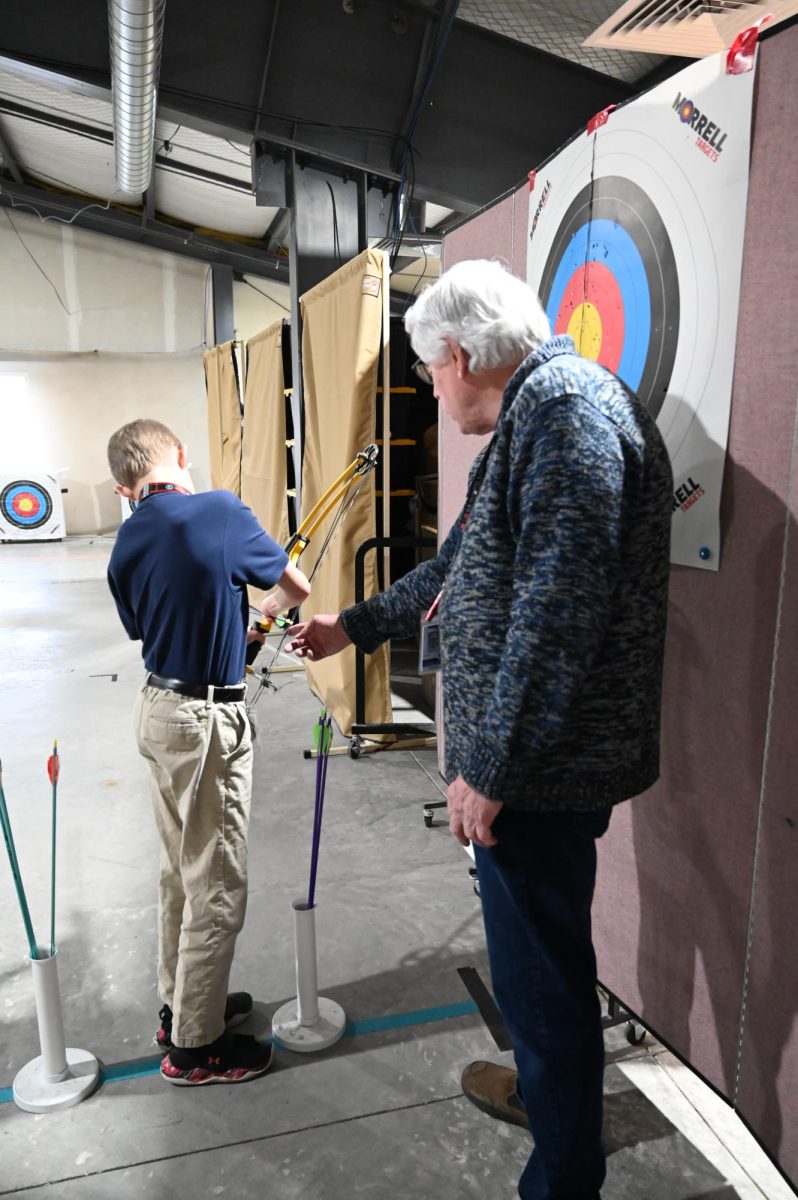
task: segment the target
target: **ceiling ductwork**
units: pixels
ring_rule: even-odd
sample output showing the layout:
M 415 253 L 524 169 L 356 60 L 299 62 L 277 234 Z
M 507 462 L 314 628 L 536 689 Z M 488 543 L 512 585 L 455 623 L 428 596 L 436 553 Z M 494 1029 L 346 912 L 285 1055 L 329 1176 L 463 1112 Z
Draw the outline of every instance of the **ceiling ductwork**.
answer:
M 784 20 L 798 13 L 798 0 L 642 0 L 629 0 L 584 41 L 586 47 L 600 47 L 623 51 L 640 51 L 662 55 L 701 58 L 727 48 L 741 32 L 766 16 L 770 16 L 769 26 Z
M 115 165 L 116 179 L 121 190 L 133 193 L 143 193 L 148 187 L 152 170 L 157 98 L 164 20 L 165 0 L 108 0 L 108 16 L 112 83 Z

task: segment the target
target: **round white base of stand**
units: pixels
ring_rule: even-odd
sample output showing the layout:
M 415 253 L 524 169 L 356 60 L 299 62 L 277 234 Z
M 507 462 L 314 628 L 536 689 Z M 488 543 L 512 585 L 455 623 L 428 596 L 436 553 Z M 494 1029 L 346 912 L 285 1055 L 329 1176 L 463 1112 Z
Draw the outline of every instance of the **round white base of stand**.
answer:
M 13 1083 L 13 1098 L 18 1107 L 28 1112 L 43 1113 L 71 1107 L 87 1097 L 97 1084 L 100 1069 L 96 1058 L 88 1051 L 66 1047 L 67 1072 L 63 1080 L 52 1082 L 45 1073 L 43 1055 L 33 1059 L 18 1072 Z
M 280 1007 L 273 1016 L 272 1029 L 275 1038 L 288 1049 L 299 1052 L 312 1052 L 326 1049 L 339 1040 L 345 1030 L 346 1018 L 344 1010 L 335 1002 L 324 997 L 318 997 L 319 1018 L 311 1025 L 303 1025 L 298 1019 L 298 1000 L 294 999 Z

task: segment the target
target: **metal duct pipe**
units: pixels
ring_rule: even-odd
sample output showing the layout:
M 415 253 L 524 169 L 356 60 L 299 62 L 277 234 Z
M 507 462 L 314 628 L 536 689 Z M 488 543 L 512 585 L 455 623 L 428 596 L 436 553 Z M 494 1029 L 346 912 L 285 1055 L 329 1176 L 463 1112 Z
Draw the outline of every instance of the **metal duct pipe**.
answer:
M 143 193 L 149 185 L 152 170 L 158 83 L 162 46 L 165 0 L 108 0 L 108 16 L 112 81 L 115 164 L 116 179 L 120 188 L 128 192 Z

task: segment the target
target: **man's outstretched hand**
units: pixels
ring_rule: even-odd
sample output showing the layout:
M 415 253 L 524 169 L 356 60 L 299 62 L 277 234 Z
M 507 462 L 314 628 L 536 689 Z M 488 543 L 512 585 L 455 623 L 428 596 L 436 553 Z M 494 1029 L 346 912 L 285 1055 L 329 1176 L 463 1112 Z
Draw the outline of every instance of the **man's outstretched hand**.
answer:
M 292 626 L 288 631 L 289 642 L 285 648 L 290 652 L 295 652 L 298 657 L 317 661 L 338 653 L 352 643 L 346 633 L 340 620 L 340 616 L 336 614 L 318 614 L 309 621 Z

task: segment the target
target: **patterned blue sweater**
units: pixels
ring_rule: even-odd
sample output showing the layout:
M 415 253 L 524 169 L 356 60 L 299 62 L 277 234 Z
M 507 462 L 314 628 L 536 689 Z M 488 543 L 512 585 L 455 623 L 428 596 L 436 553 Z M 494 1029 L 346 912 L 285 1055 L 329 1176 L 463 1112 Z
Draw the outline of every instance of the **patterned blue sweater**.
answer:
M 342 613 L 346 633 L 367 653 L 390 637 L 415 633 L 421 616 L 444 585 L 440 607 L 446 773 L 448 782 L 461 773 L 468 784 L 487 797 L 526 810 L 587 810 L 611 805 L 644 791 L 658 778 L 661 689 L 668 585 L 673 472 L 657 427 L 637 399 L 606 369 L 576 354 L 571 338 L 559 335 L 529 354 L 507 384 L 494 438 L 472 466 L 471 487 L 487 454 L 484 476 L 464 531 L 462 513 L 437 554 L 379 595 Z

